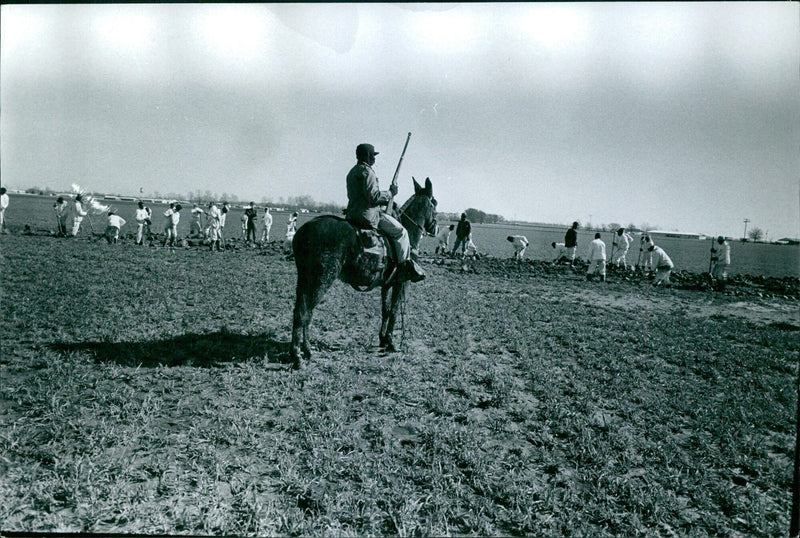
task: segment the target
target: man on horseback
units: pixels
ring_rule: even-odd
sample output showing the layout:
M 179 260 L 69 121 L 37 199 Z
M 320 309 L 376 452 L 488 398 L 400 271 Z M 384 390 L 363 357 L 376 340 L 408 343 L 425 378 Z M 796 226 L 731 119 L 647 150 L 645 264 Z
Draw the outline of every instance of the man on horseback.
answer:
M 387 205 L 397 192 L 397 186 L 392 184 L 389 191 L 380 191 L 377 177 L 372 168 L 375 162 L 375 156 L 379 154 L 371 144 L 359 144 L 356 149 L 357 164 L 351 169 L 347 176 L 347 185 L 348 205 L 346 213 L 347 220 L 359 227 L 376 229 L 392 241 L 397 257 L 398 268 L 392 280 L 398 282 L 402 280 L 420 281 L 425 278 L 425 273 L 411 257 L 411 248 L 407 231 L 396 219 L 381 209 L 381 205 Z

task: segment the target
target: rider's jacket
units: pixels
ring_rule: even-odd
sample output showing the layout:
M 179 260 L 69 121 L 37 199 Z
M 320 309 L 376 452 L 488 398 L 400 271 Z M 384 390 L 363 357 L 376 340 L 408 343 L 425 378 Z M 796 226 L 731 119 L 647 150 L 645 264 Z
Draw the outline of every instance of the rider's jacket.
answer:
M 359 161 L 350 171 L 347 176 L 347 183 L 348 205 L 346 213 L 347 219 L 361 226 L 376 228 L 381 216 L 381 204 L 386 205 L 391 197 L 389 191 L 380 191 L 378 179 L 371 167 L 363 161 Z

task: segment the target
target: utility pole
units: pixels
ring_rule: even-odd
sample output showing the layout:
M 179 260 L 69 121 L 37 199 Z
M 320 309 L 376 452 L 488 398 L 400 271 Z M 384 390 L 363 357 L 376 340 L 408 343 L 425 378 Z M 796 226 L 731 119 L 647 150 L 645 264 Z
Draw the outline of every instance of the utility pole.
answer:
M 746 233 L 747 225 L 750 221 L 750 219 L 749 218 L 745 218 L 744 221 L 744 232 L 743 239 L 745 239 L 747 238 Z

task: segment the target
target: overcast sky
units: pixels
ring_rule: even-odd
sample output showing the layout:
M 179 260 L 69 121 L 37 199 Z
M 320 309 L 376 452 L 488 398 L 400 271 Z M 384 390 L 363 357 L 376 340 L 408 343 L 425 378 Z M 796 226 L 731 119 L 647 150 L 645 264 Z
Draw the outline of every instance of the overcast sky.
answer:
M 411 177 L 431 178 L 441 211 L 457 212 L 470 207 L 516 219 L 541 222 L 648 223 L 682 231 L 741 236 L 746 218 L 774 238 L 800 235 L 800 3 L 733 3 L 332 4 L 4 5 L 0 8 L 0 161 L 3 184 L 11 189 L 36 186 L 67 190 L 73 181 L 88 189 L 124 193 L 209 190 L 255 200 L 303 195 L 325 202 L 346 203 L 345 179 L 358 143 L 370 142 L 381 152 L 375 167 L 383 188 L 388 188 L 408 132 L 413 133 L 400 173 L 400 202 L 413 192 Z

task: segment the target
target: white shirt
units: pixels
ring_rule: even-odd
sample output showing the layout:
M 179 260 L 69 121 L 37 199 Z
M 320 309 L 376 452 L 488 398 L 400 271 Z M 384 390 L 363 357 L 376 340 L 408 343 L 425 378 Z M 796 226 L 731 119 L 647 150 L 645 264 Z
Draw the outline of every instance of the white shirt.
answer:
M 146 210 L 147 209 L 141 208 L 142 209 L 137 208 L 135 214 L 135 220 L 140 223 L 143 223 L 149 216 Z
M 273 220 L 271 213 L 267 212 L 266 211 L 263 218 L 264 220 L 264 225 L 268 228 L 270 228 L 272 224 Z
M 654 246 L 652 253 L 652 266 L 656 269 L 663 269 L 667 268 L 671 269 L 674 267 L 673 263 L 669 257 L 664 250 L 657 246 Z
M 714 244 L 714 248 L 716 252 L 713 257 L 717 258 L 718 263 L 730 265 L 730 245 L 725 240 L 720 246 L 719 242 Z
M 221 228 L 222 227 L 224 227 L 226 223 L 227 213 L 228 212 L 224 211 L 221 210 L 219 219 Z
M 179 223 L 180 217 L 180 212 L 178 211 L 174 211 L 171 215 L 171 221 L 173 225 L 177 225 Z
M 199 221 L 200 215 L 205 213 L 203 209 L 198 207 L 191 209 L 192 216 Z
M 0 195 L 0 210 L 4 210 L 8 207 L 9 203 L 9 198 L 8 194 L 3 193 L 5 194 Z
M 591 250 L 590 253 L 590 260 L 601 260 L 606 261 L 606 247 L 602 239 L 598 238 L 592 241 L 590 245 Z
M 217 223 L 218 223 L 221 217 L 221 213 L 219 208 L 215 205 L 212 205 L 210 208 L 208 213 L 210 218 Z
M 527 247 L 529 243 L 526 237 L 521 235 L 512 235 L 512 245 L 518 248 Z
M 623 250 L 627 251 L 633 238 L 631 235 L 625 232 L 621 235 L 614 233 L 613 245 L 614 244 L 618 250 Z
M 443 228 L 443 230 L 439 232 L 438 236 L 437 237 L 439 241 L 440 244 L 448 244 L 451 231 L 448 225 L 448 227 Z
M 77 201 L 75 201 L 73 208 L 75 214 L 75 218 L 83 219 L 82 218 L 87 215 L 87 212 L 83 210 L 81 202 Z
M 118 229 L 125 225 L 126 221 L 118 215 L 115 214 L 108 216 L 108 226 L 116 227 Z
M 56 215 L 61 216 L 65 215 L 68 208 L 68 206 L 67 202 L 64 202 L 60 204 L 55 204 L 54 209 Z

